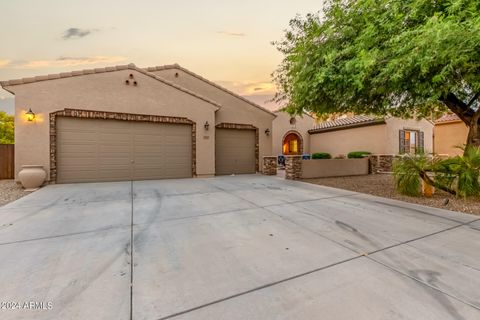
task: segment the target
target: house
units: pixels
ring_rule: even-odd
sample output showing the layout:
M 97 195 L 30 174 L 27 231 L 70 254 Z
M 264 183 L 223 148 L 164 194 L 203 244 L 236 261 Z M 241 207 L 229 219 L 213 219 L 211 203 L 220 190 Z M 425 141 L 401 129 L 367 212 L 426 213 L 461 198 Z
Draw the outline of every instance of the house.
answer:
M 260 171 L 260 158 L 272 153 L 271 130 L 275 114 L 208 80 L 176 64 L 143 69 L 130 64 L 121 66 L 92 69 L 0 82 L 1 87 L 15 95 L 15 168 L 16 178 L 23 165 L 41 165 L 47 170 L 47 179 L 52 183 L 93 182 L 193 177 L 206 177 L 223 174 L 254 173 Z
M 463 154 L 463 150 L 457 147 L 465 145 L 467 138 L 469 129 L 465 123 L 460 118 L 454 114 L 446 114 L 435 121 L 434 132 L 434 152 L 437 154 L 454 156 Z
M 315 125 L 315 119 L 311 116 L 307 114 L 300 116 L 292 116 L 285 112 L 279 110 L 274 112 L 277 116 L 273 122 L 272 142 L 273 144 L 273 155 L 298 155 L 310 153 L 310 136 L 308 132 Z
M 326 152 L 334 156 L 346 155 L 350 152 L 355 151 L 366 151 L 375 154 L 394 154 L 415 153 L 421 151 L 428 153 L 432 153 L 433 149 L 433 123 L 428 120 L 424 119 L 417 120 L 413 119 L 404 119 L 393 117 L 380 117 L 361 115 L 352 115 L 354 116 L 342 117 L 335 120 L 321 122 L 309 131 L 310 137 L 310 150 L 312 153 L 317 152 Z

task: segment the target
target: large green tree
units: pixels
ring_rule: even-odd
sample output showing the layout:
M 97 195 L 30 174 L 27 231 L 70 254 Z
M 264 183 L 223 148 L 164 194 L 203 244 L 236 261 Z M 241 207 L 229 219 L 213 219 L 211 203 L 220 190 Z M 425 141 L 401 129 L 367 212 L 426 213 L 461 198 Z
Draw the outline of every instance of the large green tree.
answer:
M 0 111 L 0 144 L 14 144 L 14 116 L 9 115 L 2 111 Z
M 277 99 L 287 101 L 286 110 L 292 113 L 310 111 L 320 114 L 339 112 L 350 112 L 407 117 L 426 116 L 438 111 L 452 110 L 470 129 L 467 145 L 480 146 L 480 102 L 480 0 L 326 0 L 323 12 L 293 19 L 283 39 L 274 43 L 284 56 L 283 60 L 274 75 L 279 91 Z

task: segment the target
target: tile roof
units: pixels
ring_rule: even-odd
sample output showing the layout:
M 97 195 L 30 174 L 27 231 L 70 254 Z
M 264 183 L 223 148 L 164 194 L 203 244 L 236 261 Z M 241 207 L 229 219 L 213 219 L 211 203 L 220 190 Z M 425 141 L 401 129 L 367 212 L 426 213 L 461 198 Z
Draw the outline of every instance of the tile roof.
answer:
M 151 72 L 165 70 L 173 69 L 177 69 L 182 71 L 219 89 L 243 101 L 272 115 L 276 116 L 274 113 L 259 105 L 245 98 L 240 95 L 233 92 L 195 73 L 183 67 L 176 63 L 176 64 L 151 67 L 144 68 L 145 71 Z
M 321 122 L 314 127 L 314 129 L 309 130 L 309 133 L 316 133 L 332 131 L 351 128 L 373 125 L 381 124 L 385 124 L 385 119 L 373 116 L 357 115 L 358 116 L 349 117 L 328 121 Z
M 461 121 L 461 119 L 455 114 L 446 114 L 444 115 L 435 121 L 435 123 L 439 123 L 452 122 Z
M 218 103 L 212 100 L 171 82 L 141 68 L 136 67 L 134 64 L 130 64 L 126 65 L 122 65 L 102 68 L 88 69 L 76 71 L 59 73 L 60 74 L 52 74 L 27 78 L 17 79 L 4 81 L 0 81 L 0 86 L 4 87 L 8 91 L 12 92 L 5 87 L 25 84 L 43 81 L 87 75 L 101 73 L 118 71 L 123 70 L 134 70 L 159 81 L 169 86 L 173 87 L 177 89 L 209 103 L 219 108 L 223 107 Z

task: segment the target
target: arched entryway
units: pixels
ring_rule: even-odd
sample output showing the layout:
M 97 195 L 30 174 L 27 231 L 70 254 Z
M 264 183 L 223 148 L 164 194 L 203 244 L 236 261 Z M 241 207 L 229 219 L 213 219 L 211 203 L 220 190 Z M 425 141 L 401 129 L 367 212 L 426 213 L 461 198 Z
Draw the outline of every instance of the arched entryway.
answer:
M 299 155 L 303 154 L 303 140 L 301 136 L 298 132 L 294 131 L 288 131 L 284 136 L 282 142 L 282 153 L 285 155 Z

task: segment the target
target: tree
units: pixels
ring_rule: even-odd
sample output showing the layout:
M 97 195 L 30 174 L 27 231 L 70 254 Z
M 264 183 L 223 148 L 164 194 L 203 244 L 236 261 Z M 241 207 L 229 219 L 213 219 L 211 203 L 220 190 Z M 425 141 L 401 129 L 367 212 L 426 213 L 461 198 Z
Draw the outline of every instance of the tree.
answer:
M 480 102 L 480 1 L 476 0 L 326 0 L 324 12 L 293 18 L 282 40 L 274 43 L 284 57 L 273 76 L 278 88 L 277 101 L 287 101 L 286 110 L 291 113 L 314 112 L 320 115 L 337 112 L 352 112 L 364 114 L 391 115 L 403 117 L 425 117 L 439 111 L 451 110 L 470 128 L 466 146 L 480 146 Z
M 9 115 L 2 111 L 0 111 L 0 144 L 14 144 L 14 116 Z

